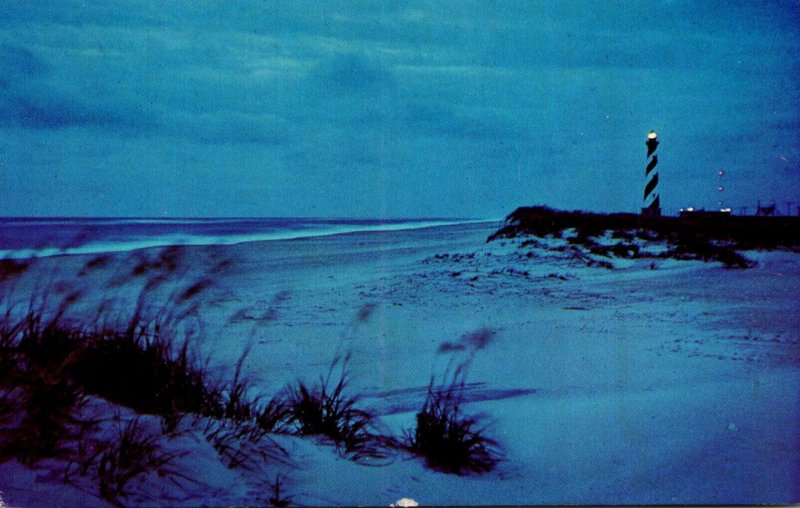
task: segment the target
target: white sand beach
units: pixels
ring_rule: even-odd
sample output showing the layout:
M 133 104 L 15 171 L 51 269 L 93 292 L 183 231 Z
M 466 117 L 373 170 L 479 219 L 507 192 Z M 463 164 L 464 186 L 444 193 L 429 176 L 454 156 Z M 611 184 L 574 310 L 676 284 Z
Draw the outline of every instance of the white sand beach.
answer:
M 154 296 L 206 279 L 210 284 L 198 297 L 199 346 L 217 371 L 231 370 L 245 346 L 253 345 L 243 369 L 255 388 L 274 395 L 296 381 L 317 382 L 337 354 L 351 353 L 348 393 L 360 396 L 359 405 L 375 414 L 382 433 L 400 438 L 413 428 L 432 375 L 440 379 L 449 363 L 474 354 L 468 373 L 463 412 L 482 416 L 486 435 L 499 442 L 504 458 L 492 472 L 459 476 L 427 469 L 422 459 L 397 449 L 378 461 L 354 462 L 320 438 L 278 435 L 273 438 L 288 450 L 292 463 L 265 462 L 255 470 L 227 469 L 203 438 L 188 434 L 168 445 L 187 451 L 177 463 L 192 481 L 175 481 L 155 475 L 139 478 L 126 503 L 165 506 L 266 504 L 269 483 L 280 473 L 294 505 L 388 505 L 404 497 L 424 504 L 721 504 L 797 502 L 800 497 L 800 464 L 798 458 L 800 403 L 800 255 L 784 251 L 743 253 L 759 264 L 750 270 L 728 270 L 718 263 L 668 260 L 612 260 L 615 269 L 592 267 L 573 259 L 551 257 L 520 245 L 522 239 L 485 242 L 497 223 L 476 223 L 400 231 L 352 233 L 313 238 L 178 249 L 172 278 Z M 117 254 L 78 277 L 90 256 L 42 257 L 16 280 L 7 294 L 24 298 L 36 284 L 64 281 L 56 291 L 87 290 L 74 312 L 80 316 L 102 299 L 118 298 L 131 306 L 153 269 L 131 277 L 131 268 L 160 254 L 158 249 Z M 0 493 L 10 507 L 105 505 L 89 484 L 66 485 L 57 479 L 58 462 L 46 461 L 30 470 L 13 460 L 0 464 Z M 109 415 L 118 409 L 94 400 Z

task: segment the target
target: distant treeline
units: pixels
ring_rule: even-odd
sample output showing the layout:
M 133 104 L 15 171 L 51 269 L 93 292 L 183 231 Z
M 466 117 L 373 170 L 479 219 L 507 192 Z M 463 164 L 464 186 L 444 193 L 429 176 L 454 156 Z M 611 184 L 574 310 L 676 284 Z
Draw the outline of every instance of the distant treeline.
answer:
M 498 238 L 509 238 L 521 235 L 534 235 L 538 236 L 559 235 L 563 231 L 574 227 L 580 236 L 600 236 L 604 231 L 647 230 L 652 232 L 656 238 L 671 239 L 701 239 L 707 241 L 728 242 L 738 249 L 800 248 L 800 216 L 771 216 L 701 215 L 685 217 L 664 216 L 660 217 L 645 217 L 630 213 L 612 213 L 608 214 L 579 211 L 562 211 L 543 206 L 519 207 L 506 217 L 505 225 L 488 238 L 488 242 Z

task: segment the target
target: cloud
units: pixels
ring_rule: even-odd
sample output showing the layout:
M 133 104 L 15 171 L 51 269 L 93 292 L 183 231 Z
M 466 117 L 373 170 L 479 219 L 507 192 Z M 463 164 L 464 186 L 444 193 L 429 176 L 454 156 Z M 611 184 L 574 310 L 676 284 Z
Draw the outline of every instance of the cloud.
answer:
M 155 71 L 142 69 L 147 64 L 128 58 L 115 58 L 93 67 L 97 55 L 65 53 L 59 66 L 48 63 L 46 59 L 19 45 L 3 44 L 0 48 L 0 64 L 3 71 L 0 83 L 0 127 L 55 130 L 73 127 L 85 127 L 113 131 L 120 135 L 142 137 L 163 135 L 182 137 L 201 143 L 255 143 L 278 144 L 285 142 L 292 129 L 290 125 L 276 115 L 253 108 L 253 94 L 241 95 L 242 83 L 225 83 L 218 76 L 201 85 L 202 78 L 181 78 L 170 68 Z M 158 79 L 169 76 L 171 84 Z M 192 92 L 191 83 L 199 83 Z M 256 84 L 249 88 L 258 91 Z M 241 101 L 237 111 L 237 101 Z
M 111 103 L 93 102 L 88 98 L 61 87 L 54 80 L 54 67 L 28 49 L 17 45 L 3 44 L 0 48 L 0 68 L 4 77 L 0 84 L 0 126 L 36 129 L 57 129 L 76 126 L 82 127 L 91 126 L 106 128 L 125 129 L 137 127 L 148 121 L 148 116 L 125 103 Z
M 178 211 L 207 190 L 220 198 L 206 211 L 235 215 L 245 201 L 248 213 L 305 214 L 292 200 L 313 205 L 317 215 L 504 215 L 511 207 L 536 200 L 557 206 L 638 209 L 641 135 L 654 127 L 664 136 L 664 200 L 668 192 L 701 195 L 700 187 L 683 190 L 678 183 L 706 166 L 747 164 L 755 180 L 796 194 L 798 183 L 784 179 L 786 161 L 798 161 L 798 88 L 796 55 L 800 48 L 797 5 L 703 5 L 686 0 L 646 2 L 410 2 L 406 3 L 325 1 L 296 3 L 245 1 L 188 4 L 166 0 L 157 4 L 88 3 L 80 8 L 56 2 L 0 2 L 0 149 L 3 165 L 25 189 L 36 189 L 33 173 L 55 173 L 116 190 L 100 213 L 120 207 L 135 211 L 153 193 L 152 207 L 173 204 Z M 139 186 L 136 197 L 125 198 L 132 181 Z M 97 177 L 113 166 L 113 181 Z M 265 194 L 286 197 L 266 204 Z
M 408 69 L 396 69 L 361 54 L 335 54 L 319 63 L 316 69 L 308 76 L 306 109 L 300 114 L 311 134 L 320 123 L 340 129 L 344 126 L 363 131 L 384 130 L 396 137 L 417 136 L 463 139 L 518 139 L 523 133 L 503 110 L 487 111 L 482 104 L 466 105 L 456 97 L 447 95 L 446 91 L 436 89 L 437 81 L 424 84 L 407 80 Z M 460 80 L 458 76 L 445 76 L 444 80 Z
M 485 140 L 489 139 L 513 141 L 527 136 L 527 130 L 515 124 L 514 117 L 502 110 L 488 111 L 477 108 L 468 108 L 458 104 L 434 104 L 423 102 L 409 103 L 400 116 L 397 129 L 410 135 L 424 136 L 440 138 L 450 138 L 462 140 Z
M 43 60 L 39 58 L 26 48 L 8 43 L 0 43 L 0 69 L 2 72 L 0 75 L 0 86 L 5 87 L 10 86 L 10 81 L 17 78 L 41 74 L 47 71 L 49 67 Z
M 169 112 L 169 122 L 163 126 L 165 133 L 189 139 L 203 144 L 252 143 L 264 145 L 282 145 L 287 143 L 290 139 L 294 130 L 289 123 L 275 115 L 267 114 L 251 114 L 224 110 L 207 113 L 192 114 Z
M 395 85 L 393 76 L 385 67 L 358 54 L 350 53 L 346 54 L 336 54 L 331 58 L 321 64 L 312 75 L 312 81 L 318 86 L 320 90 L 328 95 L 349 94 L 380 94 L 391 90 Z
M 36 94 L 28 93 L 21 94 L 5 91 L 0 93 L 0 126 L 7 126 L 37 129 L 57 129 L 74 126 L 91 126 L 112 127 L 129 126 L 126 118 L 113 111 L 104 111 L 76 101 L 71 98 L 57 95 L 57 92 Z

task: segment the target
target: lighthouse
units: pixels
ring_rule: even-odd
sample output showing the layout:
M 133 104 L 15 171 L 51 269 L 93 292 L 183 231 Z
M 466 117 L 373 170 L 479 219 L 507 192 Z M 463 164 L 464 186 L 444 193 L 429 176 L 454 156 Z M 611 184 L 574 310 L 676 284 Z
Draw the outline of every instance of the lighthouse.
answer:
M 658 193 L 658 172 L 656 168 L 658 163 L 658 159 L 657 148 L 659 143 L 656 132 L 651 130 L 647 137 L 646 145 L 647 149 L 647 163 L 645 175 L 645 185 L 641 215 L 645 217 L 661 217 L 660 197 Z

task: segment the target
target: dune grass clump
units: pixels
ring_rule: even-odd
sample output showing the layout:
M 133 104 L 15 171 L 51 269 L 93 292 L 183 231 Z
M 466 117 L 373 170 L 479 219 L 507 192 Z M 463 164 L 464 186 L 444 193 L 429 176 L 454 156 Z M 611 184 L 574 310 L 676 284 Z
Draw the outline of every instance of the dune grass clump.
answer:
M 68 306 L 77 299 L 71 295 L 66 297 L 49 321 L 44 319 L 43 312 L 45 297 L 30 299 L 27 313 L 16 319 L 12 318 L 12 305 L 6 308 L 0 324 L 0 425 L 0 460 L 15 458 L 28 467 L 43 459 L 54 457 L 68 453 L 68 443 L 78 438 L 92 423 L 81 420 L 79 414 L 86 401 L 85 392 L 67 374 L 64 364 L 71 351 L 70 345 L 77 333 L 64 334 L 57 330 L 58 320 Z
M 167 452 L 161 448 L 159 435 L 148 431 L 137 416 L 118 429 L 117 435 L 105 444 L 99 455 L 97 470 L 98 489 L 102 498 L 117 506 L 122 506 L 120 499 L 130 494 L 127 488 L 132 480 L 147 473 L 154 473 L 161 477 L 179 477 L 189 479 L 172 466 L 172 462 L 182 455 L 176 452 Z
M 288 412 L 277 405 L 263 404 L 258 398 L 246 399 L 247 386 L 239 375 L 242 358 L 230 386 L 213 381 L 206 364 L 199 360 L 194 336 L 185 321 L 185 309 L 180 306 L 197 293 L 195 284 L 184 291 L 175 293 L 179 298 L 152 312 L 147 302 L 149 293 L 143 291 L 130 318 L 123 320 L 113 316 L 110 302 L 102 301 L 97 312 L 79 320 L 66 318 L 68 311 L 82 296 L 75 291 L 54 302 L 46 290 L 29 298 L 27 310 L 17 308 L 7 302 L 5 311 L 0 318 L 0 400 L 0 456 L 17 458 L 29 465 L 42 458 L 64 455 L 64 446 L 76 440 L 71 428 L 82 424 L 73 418 L 89 394 L 140 413 L 161 416 L 163 432 L 173 432 L 184 415 L 254 421 L 261 428 L 271 431 Z
M 30 261 L 23 261 L 11 259 L 0 259 L 0 283 L 18 276 L 25 272 L 29 267 L 31 263 Z
M 66 456 L 73 453 L 73 444 L 78 441 L 98 423 L 83 417 L 81 413 L 87 401 L 85 394 L 78 386 L 59 372 L 49 373 L 38 370 L 26 370 L 25 379 L 18 377 L 13 381 L 5 380 L 0 388 L 0 462 L 14 458 L 24 465 L 31 466 L 44 459 Z
M 405 441 L 406 448 L 412 453 L 425 459 L 426 466 L 434 470 L 457 475 L 486 473 L 493 470 L 500 461 L 500 451 L 498 443 L 485 434 L 485 427 L 480 416 L 463 414 L 462 407 L 464 401 L 464 388 L 466 384 L 466 371 L 468 362 L 464 362 L 454 369 L 450 375 L 445 374 L 445 383 L 436 385 L 435 378 L 431 379 L 422 409 L 416 416 L 416 427 L 413 433 L 407 433 Z
M 744 269 L 752 267 L 755 263 L 745 257 L 731 247 L 719 244 L 707 239 L 694 235 L 679 235 L 674 240 L 674 246 L 671 250 L 664 254 L 665 257 L 673 257 L 677 259 L 699 260 L 706 261 L 717 261 L 723 264 L 727 268 L 735 268 Z
M 141 492 L 143 480 L 152 474 L 175 482 L 181 479 L 191 481 L 172 463 L 183 454 L 164 450 L 161 442 L 179 436 L 178 424 L 186 414 L 206 422 L 205 436 L 227 467 L 254 470 L 268 462 L 288 463 L 288 453 L 267 435 L 286 423 L 291 412 L 284 400 L 252 396 L 253 388 L 241 372 L 247 349 L 238 362 L 232 380 L 224 383 L 213 378 L 207 366 L 198 359 L 192 334 L 181 335 L 166 311 L 158 311 L 153 318 L 144 318 L 143 304 L 119 327 L 106 315 L 96 315 L 90 323 L 65 319 L 66 303 L 48 307 L 43 298 L 32 298 L 28 310 L 17 314 L 7 310 L 0 318 L 0 402 L 0 462 L 14 459 L 31 468 L 44 459 L 62 463 L 62 481 L 84 487 L 90 480 L 101 498 L 120 507 L 133 492 Z M 117 432 L 109 436 L 106 431 L 110 422 L 108 417 L 87 417 L 86 405 L 92 397 L 103 399 L 113 407 L 128 407 L 136 416 L 120 424 Z M 144 425 L 145 415 L 161 418 L 161 428 Z
M 43 304 L 29 309 L 19 324 L 9 327 L 16 337 L 4 341 L 17 345 L 12 349 L 17 358 L 20 379 L 26 381 L 36 379 L 35 372 L 48 373 L 49 378 L 57 375 L 63 382 L 85 393 L 95 395 L 142 413 L 174 418 L 175 413 L 211 414 L 219 404 L 218 398 L 209 388 L 208 373 L 193 353 L 189 334 L 176 344 L 175 336 L 162 312 L 152 319 L 145 319 L 141 311 L 137 309 L 127 323 L 120 327 L 113 326 L 96 316 L 93 322 L 76 324 L 63 318 L 63 302 L 54 316 L 49 316 Z
M 175 252 L 159 256 L 157 264 L 133 268 L 136 278 L 160 269 L 155 275 L 133 283 L 143 283 L 132 314 L 110 297 L 92 304 L 83 300 L 84 293 L 61 280 L 35 286 L 30 295 L 15 295 L 16 284 L 7 281 L 23 272 L 27 265 L 3 263 L 0 290 L 0 463 L 14 459 L 31 468 L 42 460 L 49 469 L 58 463 L 61 480 L 95 492 L 114 505 L 126 504 L 132 492 L 140 493 L 151 474 L 175 482 L 185 477 L 174 463 L 184 454 L 163 450 L 164 442 L 198 433 L 211 444 L 225 466 L 255 471 L 271 461 L 289 465 L 288 453 L 269 434 L 289 432 L 294 413 L 286 394 L 267 399 L 243 374 L 243 365 L 251 348 L 245 348 L 231 376 L 210 369 L 208 359 L 202 360 L 198 349 L 199 309 L 198 296 L 214 284 L 204 277 L 184 287 L 171 284 L 162 272 L 176 272 Z M 337 442 L 348 443 L 347 450 L 358 451 L 354 410 L 339 407 L 344 384 L 340 385 L 332 407 L 351 420 L 340 428 Z M 108 417 L 109 409 L 134 414 L 120 422 L 120 417 Z M 87 273 L 108 263 L 104 259 L 81 270 Z M 326 384 L 321 391 L 324 401 L 331 393 Z M 107 432 L 116 420 L 118 432 Z M 192 420 L 186 425 L 178 425 L 187 416 Z M 278 489 L 276 501 L 286 500 Z
M 176 349 L 168 337 L 163 336 L 157 325 L 151 328 L 140 322 L 125 332 L 102 331 L 83 337 L 83 343 L 71 368 L 72 377 L 88 392 L 143 413 L 169 417 L 177 413 L 190 413 L 204 414 L 212 412 L 218 403 L 213 393 L 208 390 L 207 374 L 204 368 L 191 358 L 188 338 Z
M 81 391 L 129 408 L 141 414 L 162 416 L 167 430 L 173 430 L 183 415 L 192 414 L 196 416 L 256 422 L 259 427 L 271 432 L 287 419 L 289 411 L 284 402 L 278 399 L 263 402 L 261 396 L 251 396 L 252 386 L 240 373 L 250 348 L 245 349 L 238 361 L 231 382 L 221 382 L 212 378 L 206 363 L 202 362 L 197 354 L 193 335 L 186 330 L 182 340 L 171 315 L 164 311 L 156 312 L 154 317 L 145 319 L 142 304 L 122 327 L 110 326 L 98 317 L 93 323 L 78 325 L 46 316 L 41 308 L 28 312 L 19 325 L 9 327 L 17 336 L 16 340 L 6 339 L 0 340 L 0 363 L 4 363 L 12 350 L 25 367 L 19 378 L 30 377 L 29 370 L 56 372 L 72 386 Z
M 27 384 L 21 393 L 19 407 L 22 413 L 20 421 L 13 433 L 13 438 L 6 448 L 23 464 L 31 465 L 42 459 L 64 455 L 68 450 L 68 444 L 79 437 L 82 424 L 79 411 L 85 400 L 83 393 L 69 381 L 55 377 L 38 376 Z
M 258 400 L 254 401 L 252 413 L 254 420 L 259 427 L 269 432 L 274 432 L 278 433 L 283 432 L 292 415 L 292 410 L 288 401 L 279 396 L 277 396 L 265 402 Z
M 483 429 L 479 428 L 479 418 L 462 415 L 460 407 L 460 403 L 456 402 L 451 391 L 430 389 L 422 409 L 417 415 L 417 427 L 408 447 L 412 452 L 425 458 L 428 467 L 448 473 L 460 475 L 466 473 L 484 473 L 492 470 L 498 461 L 492 449 L 496 442 L 484 435 Z
M 334 358 L 326 378 L 321 379 L 318 385 L 311 386 L 301 382 L 289 392 L 288 403 L 291 412 L 290 421 L 297 434 L 308 436 L 325 436 L 352 458 L 356 459 L 382 457 L 376 442 L 376 438 L 371 431 L 374 421 L 374 415 L 368 411 L 356 407 L 359 397 L 345 394 L 348 381 L 348 372 L 347 365 L 350 355 Z
M 252 395 L 254 388 L 241 371 L 251 349 L 250 345 L 244 349 L 237 362 L 230 382 L 218 384 L 211 391 L 217 395 L 218 404 L 203 433 L 207 442 L 211 444 L 229 469 L 237 469 L 256 470 L 260 463 L 272 461 L 287 462 L 289 453 L 267 435 L 279 432 L 290 418 L 291 412 L 287 403 L 278 396 L 266 401 L 261 395 Z

